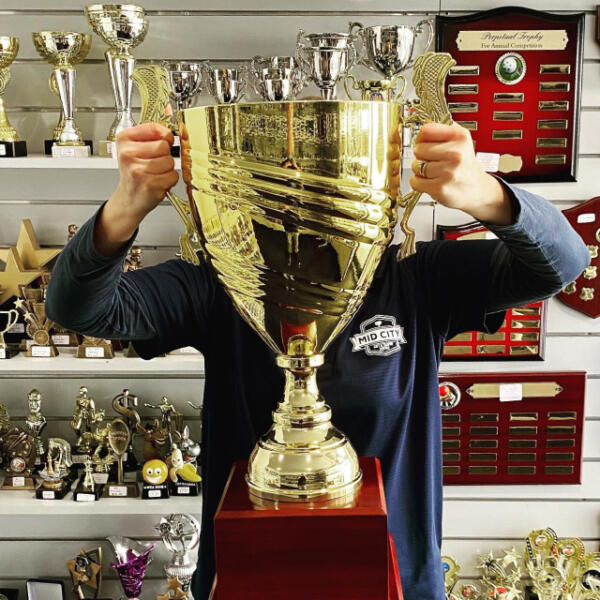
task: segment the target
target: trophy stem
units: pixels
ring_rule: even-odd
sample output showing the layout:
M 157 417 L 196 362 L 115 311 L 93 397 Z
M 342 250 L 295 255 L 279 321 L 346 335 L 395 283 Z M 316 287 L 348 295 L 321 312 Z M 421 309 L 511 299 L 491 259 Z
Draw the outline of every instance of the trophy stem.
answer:
M 320 92 L 322 99 L 327 100 L 335 100 L 336 96 L 336 91 L 335 87 L 330 87 L 332 88 L 320 88 Z
M 20 140 L 16 131 L 12 126 L 9 121 L 6 114 L 4 106 L 4 101 L 0 96 L 0 141 L 11 142 Z
M 118 133 L 127 128 L 135 125 L 131 112 L 131 99 L 133 86 L 133 82 L 131 78 L 135 64 L 135 60 L 133 56 L 126 53 L 116 54 L 112 49 L 108 49 L 105 53 L 112 85 L 117 114 L 111 126 L 107 139 L 113 141 L 115 140 Z
M 331 424 L 331 410 L 319 393 L 316 377 L 316 370 L 323 362 L 323 355 L 315 354 L 308 356 L 279 355 L 276 363 L 284 369 L 286 381 L 283 399 L 273 414 L 273 424 L 269 431 L 260 439 L 251 456 L 246 479 L 251 493 L 263 498 L 293 501 L 311 500 L 323 496 L 331 499 L 355 493 L 362 477 L 356 453 L 345 435 Z
M 58 92 L 61 101 L 63 116 L 62 128 L 59 135 L 58 140 L 59 145 L 83 145 L 83 141 L 80 136 L 75 125 L 74 118 L 74 94 L 76 78 L 76 73 L 75 69 L 68 67 L 62 67 L 54 70 L 54 74 Z

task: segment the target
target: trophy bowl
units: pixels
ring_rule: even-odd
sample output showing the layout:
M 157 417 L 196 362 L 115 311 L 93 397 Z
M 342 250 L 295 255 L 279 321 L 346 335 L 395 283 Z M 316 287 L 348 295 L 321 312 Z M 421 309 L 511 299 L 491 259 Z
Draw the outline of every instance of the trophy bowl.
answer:
M 88 34 L 72 32 L 48 31 L 32 32 L 33 43 L 38 54 L 48 62 L 56 67 L 70 67 L 81 62 L 88 54 L 91 44 L 91 36 Z
M 204 79 L 208 91 L 219 104 L 231 104 L 239 102 L 245 95 L 247 70 L 245 66 L 234 68 L 215 68 L 207 61 L 202 63 L 202 67 L 204 75 Z
M 255 91 L 263 100 L 272 101 L 280 101 L 291 100 L 302 90 L 306 83 L 304 75 L 295 57 L 291 56 L 272 56 L 266 57 L 256 56 L 251 60 L 250 69 L 253 79 Z
M 19 40 L 17 37 L 7 36 L 0 36 L 0 69 L 4 69 L 10 66 L 17 56 L 19 48 Z
M 184 61 L 163 61 L 162 65 L 166 70 L 169 76 L 169 80 L 171 91 L 171 99 L 175 102 L 177 110 L 182 110 L 190 107 L 194 96 L 200 91 L 202 82 L 202 71 L 200 63 Z
M 85 7 L 86 17 L 93 31 L 109 46 L 124 52 L 137 46 L 145 39 L 148 29 L 148 21 L 145 15 L 145 10 L 140 6 L 129 4 L 96 4 Z

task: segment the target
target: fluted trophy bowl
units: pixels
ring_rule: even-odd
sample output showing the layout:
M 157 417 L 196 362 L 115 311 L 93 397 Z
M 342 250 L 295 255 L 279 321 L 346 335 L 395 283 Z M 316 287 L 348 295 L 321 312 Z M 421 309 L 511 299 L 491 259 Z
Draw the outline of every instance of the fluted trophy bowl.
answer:
M 362 478 L 356 454 L 347 438 L 331 424 L 331 411 L 317 389 L 316 370 L 323 362 L 323 354 L 360 307 L 383 254 L 392 237 L 400 205 L 407 207 L 412 201 L 400 195 L 397 162 L 401 155 L 403 105 L 389 101 L 300 101 L 224 104 L 186 109 L 178 113 L 183 179 L 187 189 L 187 199 L 169 196 L 188 228 L 181 238 L 182 256 L 193 263 L 203 259 L 212 267 L 240 314 L 275 353 L 277 364 L 286 371 L 283 398 L 273 413 L 273 427 L 261 438 L 250 457 L 247 479 L 251 494 L 289 500 L 310 499 L 321 496 L 337 497 L 354 492 Z M 168 99 L 168 76 L 154 67 L 139 67 L 134 75 L 142 96 L 142 119 L 167 123 L 163 108 Z M 438 55 L 443 61 L 436 66 L 446 73 L 454 61 L 447 55 Z M 437 82 L 433 68 L 433 87 L 443 102 L 443 77 Z M 438 116 L 450 119 L 447 109 Z
M 19 40 L 17 37 L 7 36 L 0 36 L 0 70 L 9 67 L 15 59 L 18 53 L 19 47 Z
M 88 54 L 91 44 L 91 36 L 87 34 L 75 32 L 49 31 L 41 31 L 32 33 L 32 39 L 36 50 L 41 57 L 54 66 L 58 67 L 62 66 L 66 67 L 70 67 L 81 62 Z
M 111 47 L 125 52 L 137 46 L 145 39 L 148 29 L 148 22 L 143 7 L 131 4 L 96 4 L 85 7 L 86 17 L 92 29 L 105 43 Z

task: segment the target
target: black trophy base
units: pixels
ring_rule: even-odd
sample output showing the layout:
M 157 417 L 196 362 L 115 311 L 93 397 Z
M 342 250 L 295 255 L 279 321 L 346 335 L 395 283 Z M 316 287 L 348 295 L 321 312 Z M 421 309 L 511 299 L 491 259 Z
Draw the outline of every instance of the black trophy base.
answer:
M 3 360 L 12 358 L 18 354 L 19 352 L 18 348 L 10 347 L 11 346 L 7 346 L 3 347 L 0 347 L 0 360 Z
M 45 139 L 44 142 L 44 154 L 48 156 L 52 156 L 53 152 L 52 153 L 52 148 L 57 141 L 53 139 Z M 90 150 L 90 154 L 93 154 L 93 144 L 92 140 L 84 140 L 84 145 L 89 146 Z
M 137 498 L 139 495 L 139 488 L 137 483 L 126 482 L 120 483 L 109 481 L 104 487 L 102 494 L 102 498 Z
M 86 490 L 79 485 L 74 492 L 73 496 L 73 500 L 77 502 L 91 502 L 98 501 L 102 496 L 104 486 L 100 485 L 95 485 L 93 491 Z
M 170 497 L 169 488 L 168 484 L 158 484 L 156 485 L 144 483 L 142 489 L 142 499 L 165 499 Z
M 60 500 L 64 498 L 67 494 L 69 492 L 70 486 L 65 483 L 61 489 L 47 489 L 42 486 L 44 485 L 39 486 L 36 490 L 36 498 L 44 500 Z
M 21 140 L 21 141 L 12 142 L 0 141 L 0 158 L 11 158 L 18 157 L 27 156 L 27 149 L 25 141 Z
M 200 482 L 189 482 L 180 481 L 176 482 L 170 482 L 170 492 L 171 496 L 198 496 L 200 492 Z

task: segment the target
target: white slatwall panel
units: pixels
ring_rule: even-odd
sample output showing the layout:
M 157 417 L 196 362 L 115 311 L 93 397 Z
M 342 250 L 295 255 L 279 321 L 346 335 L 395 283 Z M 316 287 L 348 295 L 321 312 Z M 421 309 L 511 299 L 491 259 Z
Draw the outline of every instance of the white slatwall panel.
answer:
M 530 529 L 551 525 L 562 535 L 579 535 L 595 550 L 600 540 L 600 321 L 589 320 L 553 299 L 549 303 L 546 361 L 540 362 L 444 363 L 442 372 L 475 371 L 584 370 L 588 371 L 583 478 L 581 486 L 450 486 L 445 488 L 444 551 L 458 558 L 465 579 L 480 577 L 476 568 L 478 554 L 522 546 L 521 540 Z M 195 0 L 145 0 L 150 16 L 149 38 L 134 52 L 140 60 L 211 58 L 228 62 L 246 59 L 256 54 L 291 53 L 297 30 L 346 30 L 348 21 L 358 19 L 367 24 L 412 23 L 439 10 L 453 14 L 498 6 L 490 0 L 423 0 L 418 4 L 380 0 L 281 1 Z M 113 532 L 151 540 L 158 515 L 171 511 L 201 512 L 201 501 L 190 499 L 171 503 L 103 501 L 90 508 L 70 501 L 42 503 L 23 492 L 10 495 L 0 492 L 0 586 L 23 588 L 22 579 L 36 576 L 65 577 L 64 561 L 84 546 L 91 547 Z M 203 391 L 203 361 L 198 357 L 174 357 L 146 363 L 137 359 L 92 362 L 74 360 L 68 351 L 55 360 L 17 358 L 0 364 L 1 398 L 17 421 L 24 416 L 26 393 L 35 386 L 45 394 L 46 434 L 71 436 L 69 420 L 78 386 L 86 384 L 100 406 L 110 411 L 110 398 L 127 386 L 144 401 L 156 401 L 165 393 L 189 418 L 194 436 L 199 432 L 199 414 L 187 406 L 188 399 L 197 402 Z M 0 247 L 14 243 L 21 218 L 32 218 L 42 245 L 63 244 L 67 223 L 81 223 L 113 192 L 118 176 L 116 169 L 0 169 Z M 0 34 L 21 35 L 21 53 L 12 68 L 13 78 L 4 96 L 11 121 L 28 141 L 30 153 L 37 153 L 57 120 L 57 102 L 46 86 L 50 67 L 37 57 L 30 40 L 31 31 L 42 29 L 70 29 L 88 31 L 79 0 L 58 0 L 50 5 L 44 0 L 0 0 Z M 550 199 L 561 210 L 597 195 L 600 116 L 600 47 L 595 42 L 595 0 L 527 0 L 520 5 L 547 10 L 586 10 L 585 52 L 578 182 L 567 184 L 539 184 L 523 186 Z M 113 117 L 113 102 L 103 57 L 104 45 L 95 35 L 89 57 L 78 69 L 77 120 L 85 134 L 97 142 L 107 131 Z M 176 214 L 165 202 L 142 225 L 137 242 L 144 247 L 147 266 L 172 257 L 180 228 Z M 436 224 L 463 223 L 469 218 L 424 199 L 415 212 L 413 223 L 419 239 L 430 239 Z M 159 547 L 142 594 L 148 599 L 163 590 L 162 569 L 166 553 Z M 118 595 L 118 583 L 108 568 L 105 595 Z M 201 95 L 199 103 L 211 101 Z

